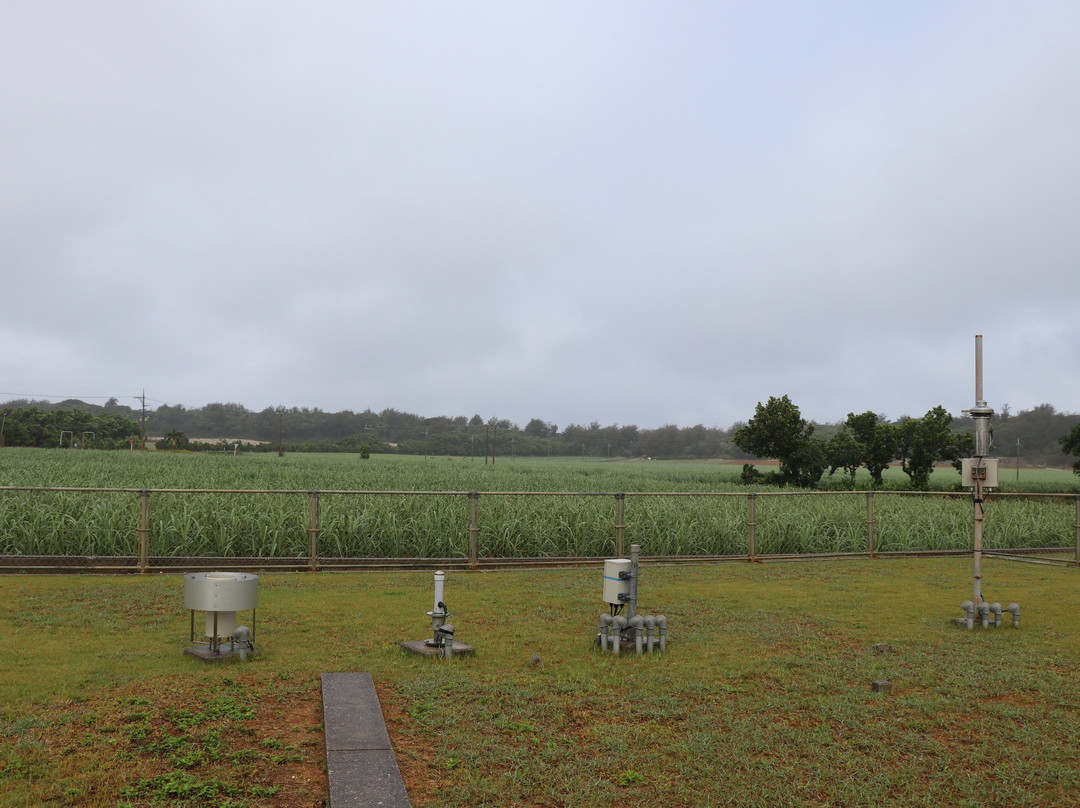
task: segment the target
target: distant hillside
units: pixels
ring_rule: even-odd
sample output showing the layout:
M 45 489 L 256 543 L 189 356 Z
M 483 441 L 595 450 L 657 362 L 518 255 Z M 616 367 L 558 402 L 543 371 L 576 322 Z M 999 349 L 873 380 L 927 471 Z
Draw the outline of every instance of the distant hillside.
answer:
M 256 412 L 236 403 L 211 403 L 199 408 L 165 405 L 145 410 L 147 434 L 162 435 L 175 431 L 206 440 L 240 439 L 262 443 L 255 450 L 274 451 L 282 441 L 290 450 L 353 451 L 366 444 L 373 452 L 451 456 L 482 456 L 494 452 L 499 456 L 578 456 L 596 458 L 623 458 L 627 457 L 751 459 L 732 444 L 731 437 L 739 423 L 727 428 L 667 425 L 651 430 L 632 425 L 571 424 L 561 428 L 536 417 L 523 426 L 501 419 L 464 416 L 424 416 L 393 409 L 329 412 L 320 409 L 272 407 Z M 995 450 L 999 457 L 1016 458 L 1018 439 L 1022 465 L 1068 467 L 1072 462 L 1059 448 L 1058 439 L 1080 421 L 1080 415 L 1058 412 L 1051 404 L 1042 404 L 1030 410 L 1011 414 L 1007 407 L 992 420 Z M 100 405 L 72 399 L 56 403 L 22 399 L 0 405 L 4 411 L 33 406 L 42 410 L 76 410 L 120 416 L 142 426 L 143 410 L 119 403 L 115 397 Z M 814 434 L 827 440 L 840 429 L 841 416 L 835 424 L 818 424 Z M 951 428 L 960 433 L 972 430 L 970 421 L 962 416 L 955 419 Z

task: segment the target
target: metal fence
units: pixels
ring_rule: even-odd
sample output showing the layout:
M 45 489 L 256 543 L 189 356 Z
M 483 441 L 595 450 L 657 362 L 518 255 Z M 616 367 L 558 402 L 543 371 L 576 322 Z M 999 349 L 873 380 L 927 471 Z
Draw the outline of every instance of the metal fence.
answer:
M 425 567 L 435 564 L 449 568 L 568 565 L 626 554 L 627 539 L 642 546 L 645 560 L 668 562 L 739 561 L 962 554 L 972 550 L 964 545 L 962 504 L 972 500 L 968 493 L 879 491 L 861 492 L 535 492 L 72 488 L 0 486 L 0 543 L 15 529 L 2 520 L 14 508 L 13 497 L 30 497 L 29 510 L 42 510 L 43 501 L 75 494 L 113 516 L 120 549 L 104 554 L 81 552 L 79 541 L 66 541 L 59 552 L 29 553 L 10 542 L 0 544 L 0 571 L 51 572 L 85 571 L 138 572 L 219 568 L 300 570 Z M 1039 512 L 1003 529 L 1011 539 L 995 547 L 992 529 L 984 555 L 1080 566 L 1080 494 L 1029 494 L 995 493 L 991 500 L 1034 503 Z M 437 502 L 453 502 L 452 508 L 432 509 L 427 526 L 448 536 L 439 553 L 410 552 L 408 547 L 396 547 L 394 552 L 342 551 L 341 533 L 363 529 L 337 520 L 330 528 L 323 512 L 326 502 L 346 503 L 339 510 L 367 508 L 360 503 L 390 498 L 409 512 Z M 275 523 L 290 538 L 268 550 L 255 539 L 247 546 L 214 553 L 186 554 L 182 545 L 185 511 L 204 499 L 217 504 L 257 497 L 283 499 L 284 507 L 250 506 L 216 521 L 213 529 L 266 535 L 270 529 L 251 525 L 273 511 Z M 584 522 L 581 533 L 603 533 L 601 541 L 581 542 L 574 526 L 561 528 L 567 537 L 540 552 L 529 552 L 530 546 L 509 550 L 493 538 L 497 533 L 534 530 L 555 512 L 554 504 L 529 510 L 517 525 L 506 525 L 505 503 L 541 499 L 600 503 L 583 516 L 580 511 L 559 517 L 564 522 Z M 896 541 L 906 517 L 892 504 L 915 497 L 926 503 L 949 503 L 941 515 L 924 518 L 950 521 L 948 542 L 933 538 L 931 526 L 921 529 L 927 535 Z M 723 542 L 673 542 L 665 538 L 679 523 L 708 521 L 722 511 L 727 521 L 694 529 L 728 534 Z M 801 532 L 825 536 L 824 549 L 807 551 L 806 543 L 784 539 L 797 524 Z M 821 501 L 829 497 L 844 503 L 840 509 L 799 510 L 793 503 Z M 73 531 L 84 515 L 65 511 L 56 517 Z M 1046 505 L 1054 508 L 1051 526 L 1029 527 L 1046 513 Z M 687 498 L 707 503 L 696 511 L 686 505 Z M 655 502 L 665 503 L 661 514 L 649 507 Z M 156 510 L 168 511 L 169 519 L 155 518 Z M 484 501 L 498 501 L 500 507 L 485 507 Z M 884 503 L 890 514 L 883 520 L 880 514 Z M 328 529 L 337 539 L 327 541 Z

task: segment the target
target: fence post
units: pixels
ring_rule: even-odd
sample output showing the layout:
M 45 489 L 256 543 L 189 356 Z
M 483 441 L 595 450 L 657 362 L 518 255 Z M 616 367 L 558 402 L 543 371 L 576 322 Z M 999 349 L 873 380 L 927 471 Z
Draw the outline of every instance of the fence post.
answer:
M 149 521 L 149 501 L 150 493 L 148 489 L 140 489 L 139 494 L 138 539 L 138 571 L 144 573 L 148 571 L 149 565 L 149 534 L 150 530 Z
M 468 551 L 470 569 L 476 570 L 478 564 L 478 535 L 479 531 L 478 516 L 478 508 L 479 492 L 475 491 L 470 491 L 468 495 L 469 499 Z
M 1080 492 L 1075 497 L 1075 507 L 1076 511 L 1075 524 L 1075 541 L 1074 562 L 1076 565 L 1080 565 Z
M 319 567 L 319 492 L 311 489 L 308 493 L 308 522 L 309 544 L 309 567 L 312 572 L 318 571 Z
M 757 494 L 752 492 L 748 494 L 748 509 L 749 513 L 748 524 L 749 531 L 748 536 L 748 560 L 752 562 L 757 560 L 756 535 L 757 522 L 756 517 L 756 500 Z
M 625 523 L 624 517 L 625 511 L 624 507 L 625 493 L 620 492 L 615 494 L 616 500 L 616 550 L 615 554 L 618 559 L 624 557 L 624 545 Z
M 874 520 L 874 491 L 868 491 L 866 496 L 867 500 L 867 531 L 868 557 L 873 558 L 875 553 L 874 534 L 875 521 Z

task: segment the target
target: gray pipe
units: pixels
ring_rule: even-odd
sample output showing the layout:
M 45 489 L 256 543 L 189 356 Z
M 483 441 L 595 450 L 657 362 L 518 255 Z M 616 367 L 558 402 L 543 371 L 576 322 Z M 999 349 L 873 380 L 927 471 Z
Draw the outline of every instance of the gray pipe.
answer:
M 973 628 L 973 624 L 975 611 L 974 601 L 968 600 L 962 603 L 960 607 L 966 614 L 966 625 L 969 630 Z
M 637 612 L 638 582 L 639 555 L 640 545 L 636 544 L 631 544 L 631 574 L 629 598 L 627 613 L 627 618 L 633 618 Z
M 665 652 L 666 636 L 666 617 L 663 615 L 658 615 L 654 618 L 658 630 L 659 640 L 659 648 L 661 652 Z
M 996 602 L 989 605 L 990 612 L 994 615 L 994 627 L 1000 627 L 1002 622 L 1002 609 L 1001 604 Z
M 979 603 L 977 608 L 981 619 L 982 628 L 986 628 L 989 626 L 990 606 L 984 601 Z
M 1013 624 L 1014 628 L 1019 628 L 1020 620 L 1020 606 L 1016 603 L 1012 603 L 1004 610 L 1011 614 L 1013 618 Z
M 654 617 L 652 615 L 644 617 L 644 626 L 646 631 L 647 651 L 650 655 L 654 651 L 655 629 L 656 624 Z
M 613 618 L 615 631 L 613 637 L 613 653 L 617 655 L 619 653 L 620 639 L 623 631 L 627 626 L 628 621 L 624 615 L 617 615 Z
M 600 614 L 600 631 L 601 649 L 606 652 L 608 649 L 608 641 L 613 621 L 613 616 L 609 614 Z
M 628 622 L 630 627 L 634 629 L 636 655 L 641 656 L 643 649 L 643 637 L 644 619 L 638 615 L 633 616 Z
M 439 627 L 437 637 L 441 653 L 442 658 L 450 658 L 452 654 L 453 645 L 454 625 L 446 623 Z

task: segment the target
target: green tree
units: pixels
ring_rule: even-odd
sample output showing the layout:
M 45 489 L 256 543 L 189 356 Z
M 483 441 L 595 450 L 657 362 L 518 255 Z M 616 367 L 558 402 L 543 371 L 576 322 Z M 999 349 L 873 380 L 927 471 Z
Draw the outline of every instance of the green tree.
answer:
M 871 476 L 874 485 L 878 487 L 883 485 L 883 472 L 897 456 L 897 431 L 893 425 L 883 421 L 879 416 L 871 411 L 857 415 L 850 412 L 844 425 L 863 449 L 862 465 L 866 467 Z
M 835 434 L 829 441 L 827 445 L 827 457 L 830 475 L 842 468 L 850 477 L 850 483 L 853 487 L 857 471 L 863 464 L 866 452 L 865 446 L 855 439 L 851 432 L 845 427 Z
M 186 450 L 189 446 L 189 440 L 183 432 L 176 429 L 172 429 L 156 444 L 156 448 L 162 449 L 181 450 Z
M 1069 433 L 1060 437 L 1058 442 L 1063 452 L 1069 455 L 1080 456 L 1080 422 L 1073 427 Z M 1074 473 L 1080 475 L 1080 459 L 1073 464 Z
M 957 465 L 971 448 L 973 436 L 969 434 L 955 434 L 949 428 L 954 418 L 939 405 L 928 411 L 921 419 L 903 418 L 897 426 L 898 453 L 904 472 L 909 475 L 911 488 L 926 488 L 935 463 L 941 461 L 947 461 Z
M 527 424 L 524 430 L 525 436 L 540 437 L 546 437 L 556 434 L 557 428 L 555 425 L 537 418 L 533 418 Z
M 828 465 L 826 442 L 819 438 L 812 437 L 808 434 L 805 439 L 797 446 L 792 454 L 781 465 L 781 479 L 785 482 L 790 482 L 800 487 L 807 488 L 812 488 L 817 485 Z M 809 424 L 811 431 L 814 425 Z
M 813 488 L 828 465 L 825 442 L 813 437 L 814 425 L 802 418 L 799 409 L 786 395 L 780 398 L 771 397 L 765 406 L 758 402 L 754 416 L 747 424 L 736 431 L 732 439 L 737 447 L 754 456 L 779 460 L 780 466 L 777 482 L 781 484 L 793 484 Z

